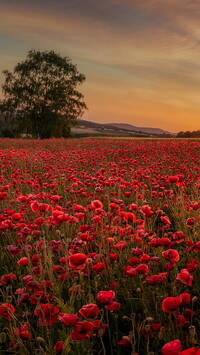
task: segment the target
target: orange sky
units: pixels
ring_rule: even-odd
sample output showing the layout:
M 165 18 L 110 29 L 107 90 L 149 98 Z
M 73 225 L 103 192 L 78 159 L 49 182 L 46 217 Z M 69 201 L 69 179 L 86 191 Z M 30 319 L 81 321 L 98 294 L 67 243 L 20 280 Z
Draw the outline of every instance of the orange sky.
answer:
M 1 0 L 0 17 L 0 72 L 4 69 L 11 70 L 19 62 L 25 59 L 27 53 L 31 48 L 43 50 L 53 50 L 71 58 L 74 64 L 77 64 L 78 70 L 86 76 L 86 82 L 80 87 L 80 91 L 84 93 L 86 102 L 89 109 L 84 115 L 84 119 L 96 122 L 119 122 L 128 123 L 138 126 L 157 127 L 174 132 L 182 130 L 196 130 L 200 128 L 200 2 L 196 0 L 47 0 L 36 0 L 30 2 L 23 0 Z M 4 79 L 0 73 L 0 84 Z

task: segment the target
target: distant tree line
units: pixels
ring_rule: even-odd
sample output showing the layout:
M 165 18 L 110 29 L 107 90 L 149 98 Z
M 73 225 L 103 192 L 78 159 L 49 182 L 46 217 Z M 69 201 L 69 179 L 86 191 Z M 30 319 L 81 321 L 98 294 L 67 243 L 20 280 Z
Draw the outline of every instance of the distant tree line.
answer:
M 196 130 L 198 131 L 182 131 L 178 132 L 178 135 L 177 133 L 176 138 L 200 138 L 200 130 Z

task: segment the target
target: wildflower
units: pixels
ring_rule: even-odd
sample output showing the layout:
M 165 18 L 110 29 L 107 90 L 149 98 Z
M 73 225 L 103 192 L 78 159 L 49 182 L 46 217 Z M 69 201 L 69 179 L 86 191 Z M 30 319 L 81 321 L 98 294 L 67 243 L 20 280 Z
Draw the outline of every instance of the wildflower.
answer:
M 127 248 L 127 243 L 125 241 L 121 241 L 117 243 L 113 246 L 116 248 L 116 249 L 121 251 Z
M 26 322 L 25 324 L 24 324 L 20 327 L 15 330 L 14 333 L 14 334 L 18 335 L 21 339 L 26 340 L 32 338 L 32 336 L 29 330 L 28 325 Z
M 136 267 L 135 269 L 138 274 L 147 274 L 149 271 L 149 267 L 145 264 L 141 264 L 137 266 Z
M 165 281 L 167 277 L 167 273 L 158 273 L 160 274 L 149 276 L 148 276 L 144 279 L 150 283 L 150 285 L 157 285 L 161 284 Z
M 180 340 L 174 340 L 170 342 L 165 344 L 162 348 L 162 355 L 180 355 L 181 349 L 181 344 Z
M 98 263 L 92 266 L 92 270 L 98 273 L 101 273 L 106 267 L 105 263 L 101 262 Z
M 165 298 L 162 302 L 162 307 L 163 311 L 169 313 L 173 313 L 180 305 L 182 300 L 183 299 L 179 296 L 175 297 L 169 297 Z
M 128 276 L 135 277 L 137 274 L 136 269 L 131 266 L 126 266 L 121 270 L 123 270 L 123 274 Z
M 195 221 L 195 219 L 193 218 L 188 218 L 186 222 L 187 227 L 192 227 L 194 225 Z
M 97 299 L 101 304 L 105 304 L 105 305 L 109 304 L 114 300 L 116 296 L 115 297 L 115 292 L 111 290 L 109 291 L 100 291 L 97 295 Z
M 0 305 L 0 316 L 4 318 L 8 318 L 6 319 L 11 320 L 12 316 L 13 314 L 14 316 L 15 310 L 15 309 L 13 305 L 9 303 L 4 303 Z
M 188 269 L 182 269 L 178 275 L 177 275 L 176 279 L 189 286 L 192 286 L 193 276 L 191 275 L 190 274 L 187 270 Z
M 17 276 L 15 274 L 9 273 L 11 274 L 6 274 L 1 276 L 0 280 L 0 284 L 7 284 L 11 283 L 17 279 Z
M 111 302 L 110 304 L 105 306 L 105 308 L 111 311 L 118 311 L 120 309 L 121 305 L 119 302 Z
M 93 324 L 92 322 L 84 321 L 82 322 L 77 322 L 74 327 L 74 331 L 70 334 L 71 339 L 74 340 L 81 340 L 86 339 L 84 340 L 89 340 L 89 337 L 93 330 Z
M 53 296 L 53 294 L 49 295 L 47 295 L 45 291 L 38 291 L 36 292 L 30 296 L 30 299 L 29 299 L 31 303 L 37 305 L 35 304 L 47 302 L 49 298 L 52 298 Z
M 108 327 L 108 325 L 104 323 L 103 324 L 101 320 L 94 320 L 93 323 L 93 327 L 92 331 L 94 335 L 95 334 L 98 337 L 103 337 L 105 334 L 106 330 Z
M 188 272 L 193 272 L 197 269 L 199 264 L 197 260 L 195 259 L 190 260 L 192 261 L 188 261 L 188 263 L 186 269 Z
M 167 250 L 163 252 L 162 251 L 162 255 L 165 259 L 173 261 L 179 261 L 180 257 L 180 256 L 177 250 L 173 249 L 169 249 Z
M 78 316 L 75 314 L 62 313 L 60 312 L 58 316 L 58 319 L 59 321 L 67 326 L 74 326 L 79 320 Z
M 69 257 L 69 266 L 72 267 L 77 267 L 82 265 L 85 264 L 86 260 L 87 260 L 87 256 L 85 254 L 77 253 L 78 254 L 74 254 Z
M 28 258 L 26 257 L 25 257 L 21 258 L 21 259 L 17 261 L 17 264 L 20 266 L 27 266 L 29 262 Z
M 96 318 L 98 316 L 99 312 L 99 307 L 95 304 L 89 304 L 82 306 L 82 307 L 79 311 L 79 312 L 82 316 L 84 318 Z
M 64 342 L 62 341 L 57 341 L 54 347 L 54 351 L 58 354 L 62 353 L 64 346 Z

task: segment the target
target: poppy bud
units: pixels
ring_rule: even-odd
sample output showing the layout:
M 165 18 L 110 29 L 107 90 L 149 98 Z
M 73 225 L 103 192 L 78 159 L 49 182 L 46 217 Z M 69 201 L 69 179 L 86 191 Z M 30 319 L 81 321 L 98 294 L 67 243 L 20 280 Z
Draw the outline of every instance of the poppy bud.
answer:
M 37 337 L 35 340 L 39 343 L 45 343 L 45 342 L 44 338 L 40 337 Z
M 189 328 L 189 332 L 192 337 L 194 337 L 196 334 L 196 327 L 194 326 L 190 326 Z
M 195 296 L 192 298 L 192 302 L 196 302 L 198 300 L 197 296 Z

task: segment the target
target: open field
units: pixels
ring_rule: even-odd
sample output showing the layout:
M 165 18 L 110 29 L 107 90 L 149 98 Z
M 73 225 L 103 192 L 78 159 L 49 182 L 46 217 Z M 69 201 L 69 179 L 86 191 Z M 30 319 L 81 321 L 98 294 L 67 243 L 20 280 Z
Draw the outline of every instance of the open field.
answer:
M 115 355 L 189 355 L 200 354 L 200 267 L 200 141 L 171 139 L 104 139 L 88 138 L 67 140 L 61 139 L 42 140 L 10 139 L 0 139 L 1 173 L 0 198 L 0 222 L 1 244 L 0 263 L 1 269 L 0 282 L 1 286 L 0 313 L 0 354 L 30 354 Z

